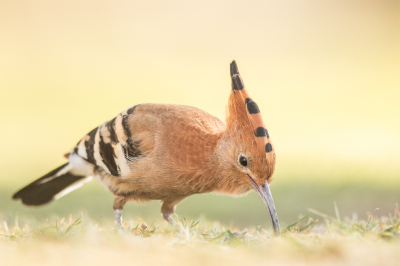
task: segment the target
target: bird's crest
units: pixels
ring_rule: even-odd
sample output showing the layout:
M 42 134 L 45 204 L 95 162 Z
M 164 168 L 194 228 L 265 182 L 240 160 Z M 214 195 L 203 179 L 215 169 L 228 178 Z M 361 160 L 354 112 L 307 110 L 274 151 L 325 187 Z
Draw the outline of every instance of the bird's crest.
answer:
M 251 150 L 252 154 L 260 158 L 265 158 L 268 165 L 275 165 L 275 151 L 267 130 L 262 118 L 258 105 L 250 97 L 245 86 L 238 70 L 236 62 L 233 60 L 230 66 L 230 70 L 232 85 L 232 89 L 228 104 L 227 124 L 228 128 L 236 126 L 241 132 L 244 141 L 247 147 Z

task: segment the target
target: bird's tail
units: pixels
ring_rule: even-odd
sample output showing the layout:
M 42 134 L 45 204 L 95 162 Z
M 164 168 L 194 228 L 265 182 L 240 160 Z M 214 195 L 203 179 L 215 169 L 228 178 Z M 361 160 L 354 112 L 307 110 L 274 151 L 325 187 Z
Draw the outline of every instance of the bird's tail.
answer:
M 54 199 L 57 199 L 80 187 L 85 183 L 91 180 L 93 178 L 91 176 L 77 175 L 72 169 L 71 163 L 66 163 L 33 182 L 20 190 L 13 195 L 13 199 L 21 199 L 24 205 L 37 206 L 45 204 L 49 202 Z

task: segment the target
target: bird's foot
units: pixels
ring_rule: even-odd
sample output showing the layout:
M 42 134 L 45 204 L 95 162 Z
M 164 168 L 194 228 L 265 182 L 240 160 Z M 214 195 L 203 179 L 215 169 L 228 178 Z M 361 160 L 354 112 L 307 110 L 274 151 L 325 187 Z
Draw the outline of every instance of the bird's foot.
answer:
M 167 227 L 170 227 L 169 230 L 173 230 L 171 231 L 178 233 L 182 232 L 182 231 L 178 223 L 173 219 L 171 214 L 169 213 L 165 213 L 167 214 L 163 214 L 163 218 L 171 225 Z

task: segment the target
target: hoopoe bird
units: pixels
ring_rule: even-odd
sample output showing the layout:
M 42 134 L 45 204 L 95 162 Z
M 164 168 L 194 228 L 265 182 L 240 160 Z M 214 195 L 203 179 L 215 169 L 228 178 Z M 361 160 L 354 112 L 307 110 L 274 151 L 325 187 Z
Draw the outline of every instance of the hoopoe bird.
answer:
M 161 212 L 164 219 L 173 224 L 173 215 L 177 204 L 185 198 L 193 194 L 215 192 L 236 195 L 241 195 L 254 189 L 261 198 L 267 209 L 276 235 L 280 234 L 278 218 L 269 186 L 274 172 L 276 159 L 275 150 L 256 103 L 251 99 L 240 75 L 235 60 L 230 65 L 232 89 L 229 98 L 225 123 L 213 116 L 195 107 L 171 104 L 142 104 L 131 107 L 107 122 L 92 130 L 80 140 L 70 153 L 66 154 L 67 163 L 57 168 L 18 191 L 12 198 L 22 200 L 23 204 L 37 206 L 56 200 L 93 179 L 100 183 L 114 194 L 113 206 L 118 226 L 122 224 L 122 209 L 128 201 L 162 200 Z

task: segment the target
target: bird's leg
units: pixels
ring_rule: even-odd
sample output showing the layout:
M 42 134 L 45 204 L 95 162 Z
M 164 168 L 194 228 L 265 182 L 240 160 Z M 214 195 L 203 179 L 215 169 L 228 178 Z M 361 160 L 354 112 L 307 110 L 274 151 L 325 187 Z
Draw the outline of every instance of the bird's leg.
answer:
M 114 210 L 115 215 L 118 227 L 119 228 L 123 227 L 122 226 L 122 208 Z
M 125 206 L 126 200 L 127 199 L 118 196 L 115 196 L 113 207 L 117 223 L 119 229 L 122 229 L 122 211 L 124 204 Z
M 170 223 L 171 225 L 175 224 L 175 220 L 172 218 L 172 214 L 176 213 L 175 212 L 176 203 L 177 204 L 183 199 L 175 199 L 173 200 L 168 200 L 164 201 L 161 210 L 162 214 L 164 219 Z
M 176 222 L 175 221 L 172 217 L 171 213 L 164 213 L 163 216 L 163 218 L 167 221 L 172 225 Z
M 161 209 L 162 214 L 164 219 L 172 225 L 176 222 L 175 221 L 172 217 L 172 214 L 174 214 L 175 206 L 176 205 L 172 205 L 171 202 L 165 201 L 164 202 Z

